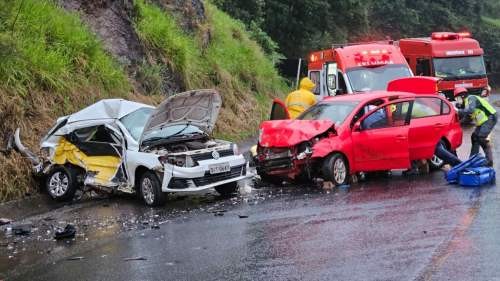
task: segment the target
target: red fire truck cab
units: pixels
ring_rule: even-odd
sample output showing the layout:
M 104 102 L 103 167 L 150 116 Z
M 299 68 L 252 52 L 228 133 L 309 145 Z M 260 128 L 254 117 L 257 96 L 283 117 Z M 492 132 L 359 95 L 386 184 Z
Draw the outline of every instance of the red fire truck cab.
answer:
M 434 76 L 443 79 L 439 84 L 439 91 L 446 95 L 449 100 L 454 100 L 453 95 L 453 90 L 458 87 L 462 87 L 467 88 L 470 93 L 483 96 L 489 96 L 491 89 L 488 84 L 485 66 L 483 58 L 483 51 L 478 42 L 470 37 L 470 33 L 466 32 L 461 33 L 441 32 L 436 32 L 427 38 L 416 38 L 400 39 L 399 46 L 415 75 L 422 76 Z
M 352 45 L 312 52 L 309 56 L 308 65 L 308 76 L 317 85 L 313 92 L 317 95 L 318 100 L 322 100 L 325 96 L 332 96 L 345 94 L 360 93 L 368 91 L 381 90 L 386 90 L 388 83 L 393 80 L 413 76 L 409 65 L 397 46 L 389 43 L 370 43 L 364 44 Z

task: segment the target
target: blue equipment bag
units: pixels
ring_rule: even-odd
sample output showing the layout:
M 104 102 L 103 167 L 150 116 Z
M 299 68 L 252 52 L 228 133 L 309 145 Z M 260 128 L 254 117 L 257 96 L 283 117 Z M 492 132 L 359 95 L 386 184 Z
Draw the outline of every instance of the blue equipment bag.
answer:
M 468 168 L 460 172 L 459 179 L 459 184 L 462 186 L 478 187 L 486 184 L 490 184 L 495 182 L 495 176 L 496 174 L 494 169 L 490 167 L 481 167 L 477 168 Z
M 474 168 L 478 167 L 485 166 L 487 162 L 486 158 L 482 156 L 479 154 L 475 154 L 470 158 L 462 163 L 455 166 L 449 171 L 445 174 L 445 178 L 449 184 L 454 184 L 458 183 L 459 179 L 459 175 L 462 170 L 469 168 Z

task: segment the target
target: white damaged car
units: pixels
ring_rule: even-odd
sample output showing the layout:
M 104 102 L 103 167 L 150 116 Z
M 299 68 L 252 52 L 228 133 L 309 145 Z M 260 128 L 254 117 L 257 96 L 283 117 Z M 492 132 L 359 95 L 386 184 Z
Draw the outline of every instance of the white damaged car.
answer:
M 167 192 L 194 192 L 213 188 L 222 195 L 232 194 L 238 190 L 238 183 L 247 177 L 248 163 L 239 152 L 236 144 L 226 141 L 210 138 L 222 103 L 220 95 L 215 90 L 194 90 L 169 97 L 156 108 L 148 105 L 120 99 L 112 99 L 102 100 L 74 114 L 59 118 L 55 125 L 41 141 L 41 157 L 36 156 L 23 146 L 17 129 L 14 139 L 16 149 L 31 159 L 38 174 L 43 176 L 46 188 L 51 197 L 58 200 L 71 200 L 78 189 L 85 191 L 94 189 L 111 192 L 138 193 L 147 205 L 157 206 L 165 203 Z

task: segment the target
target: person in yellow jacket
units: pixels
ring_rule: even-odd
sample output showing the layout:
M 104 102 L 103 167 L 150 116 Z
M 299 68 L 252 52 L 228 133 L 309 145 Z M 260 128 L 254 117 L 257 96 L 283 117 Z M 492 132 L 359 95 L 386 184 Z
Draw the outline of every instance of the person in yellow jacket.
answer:
M 488 161 L 488 166 L 493 166 L 493 156 L 491 144 L 488 138 L 489 135 L 494 128 L 497 122 L 497 113 L 493 106 L 484 98 L 474 95 L 469 95 L 467 89 L 463 88 L 456 88 L 454 92 L 455 100 L 457 100 L 459 108 L 462 108 L 458 111 L 460 118 L 470 118 L 474 123 L 476 127 L 471 137 L 472 148 L 471 149 L 471 156 L 475 154 L 479 153 L 479 147 L 482 148 Z
M 285 101 L 285 104 L 289 112 L 291 118 L 293 119 L 297 118 L 300 114 L 316 103 L 316 98 L 312 91 L 316 85 L 308 78 L 303 78 L 300 83 L 299 90 L 294 91 L 289 93 Z

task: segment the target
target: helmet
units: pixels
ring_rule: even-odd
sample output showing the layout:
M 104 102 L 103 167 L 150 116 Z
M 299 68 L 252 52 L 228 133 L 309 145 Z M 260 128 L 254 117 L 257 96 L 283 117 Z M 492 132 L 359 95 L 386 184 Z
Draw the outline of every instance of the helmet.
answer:
M 468 92 L 466 88 L 462 87 L 457 87 L 456 89 L 455 87 L 454 93 L 454 97 L 457 97 L 462 95 L 466 95 Z

